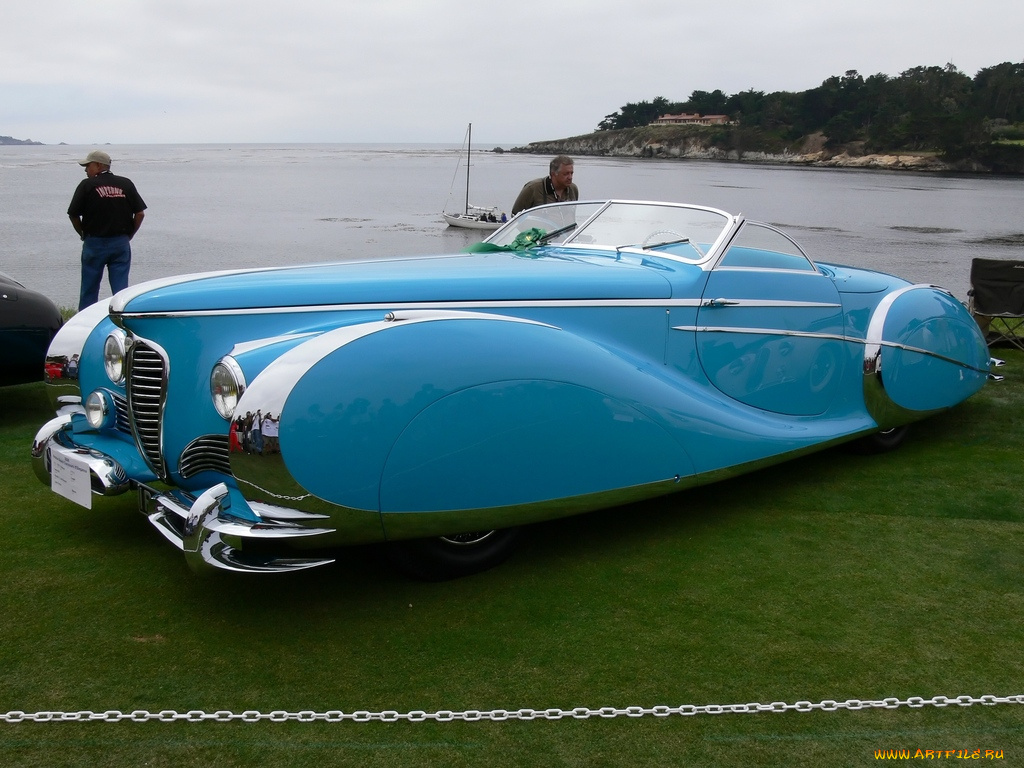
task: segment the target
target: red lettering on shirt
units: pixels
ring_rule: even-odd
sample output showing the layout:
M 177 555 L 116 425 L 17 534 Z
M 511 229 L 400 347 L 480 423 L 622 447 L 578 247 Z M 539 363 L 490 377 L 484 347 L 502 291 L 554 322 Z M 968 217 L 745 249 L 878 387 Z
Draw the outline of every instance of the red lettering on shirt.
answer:
M 97 186 L 95 189 L 98 195 L 102 198 L 125 198 L 126 196 L 123 189 L 113 186 Z

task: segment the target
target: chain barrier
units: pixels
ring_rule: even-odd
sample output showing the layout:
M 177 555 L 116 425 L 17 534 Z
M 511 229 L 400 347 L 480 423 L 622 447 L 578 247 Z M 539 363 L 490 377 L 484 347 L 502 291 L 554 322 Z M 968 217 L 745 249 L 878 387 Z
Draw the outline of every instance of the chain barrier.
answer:
M 706 715 L 798 712 L 877 709 L 894 709 L 904 706 L 913 708 L 981 705 L 1024 704 L 1024 694 L 1001 697 L 989 695 L 977 697 L 963 695 L 955 697 L 937 696 L 928 699 L 917 696 L 901 699 L 894 697 L 877 700 L 850 699 L 845 701 L 825 700 L 815 703 L 809 701 L 735 704 L 721 705 L 717 704 L 618 708 L 614 707 L 561 709 L 473 710 L 458 711 L 442 710 L 430 713 L 422 710 L 403 712 L 391 710 L 376 712 L 361 710 L 346 712 L 339 710 L 290 712 L 277 710 L 266 713 L 250 710 L 237 713 L 225 710 L 210 712 L 195 710 L 180 712 L 174 710 L 122 712 L 118 710 L 95 711 L 43 711 L 32 713 L 17 710 L 0 714 L 0 720 L 9 723 L 36 722 L 118 722 L 122 721 L 145 722 L 149 721 L 224 722 L 294 721 L 303 722 L 426 722 L 584 719 L 628 717 L 632 718 Z

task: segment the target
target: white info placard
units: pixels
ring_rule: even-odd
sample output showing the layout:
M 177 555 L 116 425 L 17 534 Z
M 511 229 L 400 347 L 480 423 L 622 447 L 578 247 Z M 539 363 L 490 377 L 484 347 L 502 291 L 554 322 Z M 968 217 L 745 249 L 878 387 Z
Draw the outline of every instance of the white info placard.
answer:
M 51 451 L 51 487 L 54 492 L 87 508 L 91 509 L 92 496 L 89 466 L 85 461 L 72 454 L 67 454 Z

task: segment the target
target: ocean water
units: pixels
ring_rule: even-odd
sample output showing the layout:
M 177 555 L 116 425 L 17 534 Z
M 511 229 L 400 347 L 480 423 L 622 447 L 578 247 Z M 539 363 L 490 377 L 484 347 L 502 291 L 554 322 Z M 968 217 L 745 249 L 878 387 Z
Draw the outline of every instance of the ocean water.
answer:
M 441 219 L 442 209 L 460 209 L 465 202 L 465 165 L 458 145 L 302 145 L 148 145 L 103 147 L 114 157 L 113 171 L 132 178 L 149 207 L 142 229 L 133 241 L 132 282 L 213 269 L 305 263 L 457 251 L 481 238 L 479 233 L 448 228 Z M 1024 258 L 1024 178 L 940 175 L 910 172 L 789 167 L 695 161 L 617 159 L 577 157 L 575 178 L 583 199 L 626 198 L 687 202 L 709 205 L 781 226 L 815 259 L 885 270 L 914 281 L 943 285 L 966 300 L 971 258 Z M 0 146 L 0 269 L 65 306 L 77 306 L 80 243 L 65 214 L 72 192 L 85 173 L 77 163 L 92 147 L 58 146 Z M 473 154 L 471 203 L 509 207 L 524 182 L 546 174 L 548 157 L 484 151 Z

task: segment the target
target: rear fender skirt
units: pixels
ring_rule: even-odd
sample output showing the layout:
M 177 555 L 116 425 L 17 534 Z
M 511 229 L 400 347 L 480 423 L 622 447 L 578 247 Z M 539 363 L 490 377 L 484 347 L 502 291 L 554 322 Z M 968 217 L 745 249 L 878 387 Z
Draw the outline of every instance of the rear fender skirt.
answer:
M 882 299 L 872 315 L 866 334 L 863 364 L 865 404 L 871 416 L 883 430 L 916 420 L 959 403 L 980 389 L 987 379 L 989 371 L 988 350 L 980 330 L 961 302 L 943 289 L 923 283 L 895 290 Z

